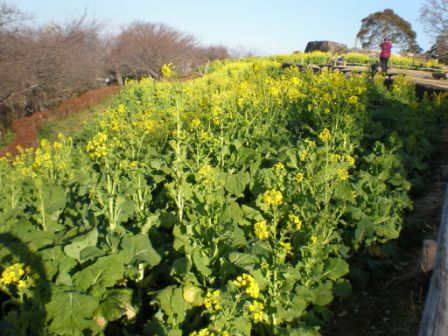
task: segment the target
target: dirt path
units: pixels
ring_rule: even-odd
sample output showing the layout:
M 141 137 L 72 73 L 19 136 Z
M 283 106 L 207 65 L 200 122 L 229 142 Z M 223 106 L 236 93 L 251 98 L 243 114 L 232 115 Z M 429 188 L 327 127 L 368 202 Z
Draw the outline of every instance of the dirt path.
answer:
M 448 128 L 446 128 L 442 135 L 440 151 L 432 163 L 432 173 L 424 192 L 414 200 L 414 208 L 406 217 L 406 226 L 400 239 L 402 252 L 405 257 L 401 270 L 390 279 L 385 281 L 373 280 L 362 290 L 355 290 L 348 299 L 336 301 L 330 308 L 335 315 L 323 328 L 322 336 L 414 336 L 418 333 L 429 277 L 420 271 L 421 253 L 421 244 L 423 239 L 436 235 L 441 213 L 447 181 L 448 149 Z
M 19 119 L 13 122 L 12 128 L 15 134 L 13 141 L 5 147 L 0 149 L 0 156 L 4 156 L 7 152 L 15 156 L 18 152 L 17 147 L 19 146 L 23 148 L 35 147 L 38 145 L 37 134 L 39 127 L 43 120 L 50 118 L 62 118 L 66 116 L 70 113 L 75 113 L 89 108 L 97 104 L 109 96 L 118 92 L 120 87 L 116 86 L 110 86 L 94 90 L 89 91 L 80 96 L 71 98 L 63 102 L 56 108 L 52 110 L 47 110 L 35 113 L 27 117 Z

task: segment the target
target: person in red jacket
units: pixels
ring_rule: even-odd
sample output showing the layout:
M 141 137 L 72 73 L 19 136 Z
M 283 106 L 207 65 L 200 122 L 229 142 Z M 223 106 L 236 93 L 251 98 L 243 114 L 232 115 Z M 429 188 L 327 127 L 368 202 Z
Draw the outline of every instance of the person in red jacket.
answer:
M 382 70 L 383 73 L 387 73 L 388 62 L 391 55 L 392 44 L 389 38 L 385 37 L 383 42 L 380 45 L 381 49 L 380 58 L 380 62 Z

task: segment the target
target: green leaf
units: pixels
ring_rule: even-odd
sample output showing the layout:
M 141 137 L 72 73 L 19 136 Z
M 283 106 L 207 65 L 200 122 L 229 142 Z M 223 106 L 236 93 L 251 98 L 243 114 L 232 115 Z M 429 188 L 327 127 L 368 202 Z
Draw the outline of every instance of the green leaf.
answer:
M 48 324 L 49 322 L 48 329 L 52 335 L 85 335 L 84 330 L 97 330 L 98 328 L 96 324 L 92 319 L 94 314 L 98 307 L 98 302 L 94 297 L 74 291 L 66 291 L 59 289 L 53 289 L 50 302 L 45 305 Z
M 100 306 L 100 310 L 103 316 L 109 321 L 113 321 L 118 319 L 126 315 L 129 321 L 131 319 L 135 316 L 135 311 L 131 304 L 133 292 L 131 289 L 115 289 L 108 291 L 107 296 L 105 300 L 101 302 Z
M 220 217 L 220 221 L 223 223 L 229 222 L 233 222 L 237 223 L 242 219 L 243 215 L 243 214 L 239 206 L 236 202 L 230 202 L 225 205 L 222 215 Z
M 95 259 L 97 258 L 105 255 L 105 251 L 95 246 L 89 246 L 87 247 L 81 251 L 80 256 L 80 260 L 85 261 L 91 259 Z
M 345 298 L 349 297 L 352 291 L 352 287 L 349 281 L 348 281 L 344 279 L 340 279 L 335 283 L 334 287 L 333 292 L 335 296 Z
M 227 174 L 224 179 L 224 187 L 227 192 L 232 195 L 238 196 L 242 195 L 246 187 L 250 181 L 250 174 L 246 172 L 239 172 L 239 173 L 231 175 L 232 174 Z
M 256 256 L 252 254 L 236 252 L 233 252 L 229 254 L 229 260 L 235 265 L 242 268 L 246 268 L 247 266 L 251 266 L 253 269 L 253 266 L 259 262 L 259 260 Z
M 255 269 L 257 270 L 251 270 L 249 273 L 253 276 L 261 291 L 265 289 L 269 282 L 268 281 L 259 269 Z
M 263 215 L 256 209 L 253 208 L 246 205 L 242 205 L 241 208 L 241 209 L 243 212 L 244 217 L 255 221 L 259 221 L 264 219 Z
M 236 248 L 238 247 L 242 247 L 247 245 L 247 241 L 243 230 L 236 226 L 235 226 L 232 231 L 231 234 L 230 242 L 231 246 Z
M 208 276 L 212 274 L 212 271 L 209 266 L 210 262 L 210 260 L 207 256 L 202 254 L 199 249 L 195 249 L 192 256 L 193 262 L 195 266 L 200 273 L 205 276 Z
M 325 270 L 324 275 L 334 281 L 341 277 L 349 272 L 349 268 L 347 263 L 345 260 L 338 258 L 333 258 L 327 264 Z
M 314 296 L 314 303 L 319 306 L 324 306 L 330 303 L 333 299 L 332 286 L 332 282 L 328 281 L 320 285 L 316 288 L 312 289 Z
M 124 267 L 122 257 L 119 255 L 113 255 L 100 258 L 92 265 L 76 273 L 73 277 L 74 284 L 80 289 L 86 291 L 90 289 L 94 292 L 95 296 L 99 296 L 107 290 L 107 288 L 115 285 L 117 281 L 122 279 L 124 275 Z
M 56 212 L 61 211 L 65 207 L 66 201 L 66 194 L 64 189 L 60 186 L 44 186 L 42 189 L 42 194 L 44 205 L 45 212 L 50 214 Z
M 238 335 L 250 336 L 251 334 L 251 327 L 252 325 L 250 320 L 246 317 L 237 317 L 239 318 L 235 318 L 233 322 L 233 326 L 231 334 Z
M 116 206 L 118 210 L 118 215 L 116 219 L 117 223 L 121 223 L 125 222 L 133 215 L 137 208 L 137 207 L 134 201 L 130 200 L 126 200 L 121 197 L 117 197 L 116 204 Z
M 135 262 L 144 262 L 153 267 L 160 263 L 161 259 L 160 255 L 157 252 L 152 246 L 151 242 L 148 236 L 141 234 L 142 235 L 129 236 L 125 236 L 122 240 L 121 245 L 125 258 L 127 264 L 131 264 Z
M 96 227 L 94 229 L 85 234 L 75 238 L 72 243 L 69 244 L 64 247 L 64 252 L 66 255 L 79 261 L 82 261 L 81 252 L 88 247 L 95 247 L 97 243 L 98 237 L 98 233 Z
M 184 300 L 183 293 L 183 289 L 179 287 L 173 290 L 173 294 L 171 300 L 171 308 L 173 312 L 173 314 L 177 316 L 176 320 L 177 320 L 178 323 L 182 323 L 186 317 L 186 313 L 189 308 L 191 308 L 190 304 Z

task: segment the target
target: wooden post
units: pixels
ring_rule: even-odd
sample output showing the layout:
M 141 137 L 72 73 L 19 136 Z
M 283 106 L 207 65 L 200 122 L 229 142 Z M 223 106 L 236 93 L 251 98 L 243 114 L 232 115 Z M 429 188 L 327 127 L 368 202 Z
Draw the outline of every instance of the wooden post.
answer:
M 423 315 L 420 327 L 419 336 L 444 336 L 448 335 L 448 256 L 447 252 L 448 244 L 448 192 L 445 190 L 445 197 L 440 228 L 439 229 L 437 246 L 437 254 L 436 261 L 432 276 L 430 283 L 430 287 L 425 304 Z

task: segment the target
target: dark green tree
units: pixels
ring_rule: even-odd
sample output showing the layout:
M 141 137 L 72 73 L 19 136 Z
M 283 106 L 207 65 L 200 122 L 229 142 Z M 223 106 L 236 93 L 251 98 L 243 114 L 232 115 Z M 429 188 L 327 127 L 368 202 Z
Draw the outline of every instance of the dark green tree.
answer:
M 410 23 L 398 15 L 391 9 L 387 9 L 370 14 L 361 20 L 362 24 L 357 36 L 361 43 L 362 48 L 369 49 L 377 48 L 386 36 L 394 43 L 394 46 L 399 48 L 401 52 L 410 52 L 417 53 L 421 51 L 421 49 L 416 42 L 416 34 Z

